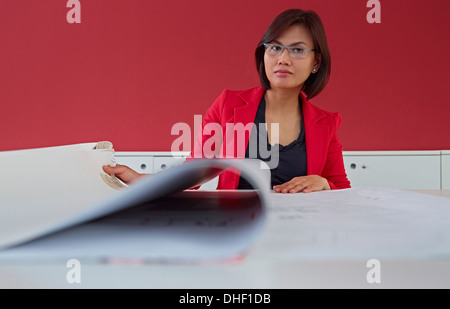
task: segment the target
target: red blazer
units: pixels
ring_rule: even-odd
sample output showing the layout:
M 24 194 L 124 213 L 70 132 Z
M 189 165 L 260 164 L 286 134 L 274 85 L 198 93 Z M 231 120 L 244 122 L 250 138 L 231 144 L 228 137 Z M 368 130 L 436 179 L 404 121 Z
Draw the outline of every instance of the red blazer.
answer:
M 306 95 L 301 91 L 301 96 L 303 104 L 303 117 L 304 121 L 307 159 L 307 175 L 319 175 L 327 179 L 332 189 L 350 188 L 350 184 L 345 171 L 342 153 L 342 146 L 337 135 L 337 131 L 341 123 L 341 116 L 337 113 L 328 112 L 314 106 L 306 99 Z M 261 86 L 240 91 L 224 90 L 207 111 L 202 122 L 202 130 L 209 123 L 218 123 L 223 130 L 221 135 L 222 145 L 216 147 L 215 152 L 225 154 L 227 145 L 234 146 L 234 157 L 245 157 L 245 151 L 248 144 L 249 136 L 245 136 L 245 149 L 243 155 L 237 156 L 237 138 L 227 138 L 226 129 L 226 123 L 241 123 L 245 125 L 254 122 L 257 109 L 265 91 Z M 227 170 L 219 176 L 217 189 L 237 189 L 240 175 L 239 171 Z M 211 158 L 211 154 L 206 154 L 202 151 L 206 141 L 215 135 L 202 133 L 198 135 L 195 146 L 187 160 L 205 156 Z

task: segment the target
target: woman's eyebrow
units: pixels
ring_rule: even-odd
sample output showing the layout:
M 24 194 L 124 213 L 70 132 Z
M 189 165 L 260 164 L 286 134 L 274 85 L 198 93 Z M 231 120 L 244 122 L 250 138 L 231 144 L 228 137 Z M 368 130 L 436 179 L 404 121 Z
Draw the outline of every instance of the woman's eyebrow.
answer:
M 297 42 L 296 42 L 289 45 L 289 46 L 293 46 L 302 44 L 307 45 L 305 42 L 301 41 Z M 282 43 L 276 40 L 273 40 L 274 43 L 281 45 L 283 45 Z

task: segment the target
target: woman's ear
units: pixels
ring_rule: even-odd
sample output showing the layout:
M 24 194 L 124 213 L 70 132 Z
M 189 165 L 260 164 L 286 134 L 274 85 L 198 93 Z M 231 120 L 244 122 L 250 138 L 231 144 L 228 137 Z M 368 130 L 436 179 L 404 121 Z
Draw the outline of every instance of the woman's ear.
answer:
M 322 58 L 321 55 L 321 54 L 315 56 L 315 61 L 314 65 L 315 71 L 318 71 L 320 67 Z

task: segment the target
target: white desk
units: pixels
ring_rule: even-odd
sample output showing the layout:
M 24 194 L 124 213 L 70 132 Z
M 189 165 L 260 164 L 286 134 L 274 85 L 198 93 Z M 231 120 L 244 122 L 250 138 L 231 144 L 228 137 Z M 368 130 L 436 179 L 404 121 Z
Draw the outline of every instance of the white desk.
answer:
M 0 264 L 0 288 L 148 288 L 215 289 L 219 288 L 250 289 L 266 288 L 273 289 L 286 288 L 290 289 L 294 288 L 450 288 L 450 256 L 437 258 L 381 258 L 381 283 L 367 283 L 366 276 L 370 269 L 366 265 L 368 257 L 339 258 L 309 257 L 300 258 L 277 251 L 268 252 L 267 247 L 276 248 L 276 243 L 283 244 L 282 239 L 277 239 L 278 232 L 282 232 L 283 227 L 269 216 L 267 228 L 251 249 L 246 259 L 227 264 L 196 265 L 124 264 L 93 264 L 81 262 L 81 283 L 68 284 L 65 277 L 69 270 L 64 263 L 19 263 Z M 450 197 L 450 190 L 445 191 L 420 191 L 429 194 Z
M 422 193 L 429 194 L 437 196 L 446 197 L 450 198 L 450 189 L 447 189 L 443 190 L 412 190 L 410 191 Z

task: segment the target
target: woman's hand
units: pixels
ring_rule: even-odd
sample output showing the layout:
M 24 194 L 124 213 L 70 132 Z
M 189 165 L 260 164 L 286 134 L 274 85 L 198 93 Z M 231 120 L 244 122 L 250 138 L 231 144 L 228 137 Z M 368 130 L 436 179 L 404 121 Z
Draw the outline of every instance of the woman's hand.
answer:
M 145 176 L 144 174 L 140 174 L 135 171 L 127 166 L 118 164 L 117 163 L 115 167 L 108 165 L 103 166 L 103 170 L 108 174 L 113 174 L 122 181 L 127 184 L 131 183 Z
M 310 175 L 306 176 L 295 177 L 289 181 L 281 185 L 273 186 L 274 191 L 277 193 L 292 193 L 301 192 L 307 193 L 315 191 L 330 190 L 331 188 L 327 180 L 321 176 L 315 175 Z

